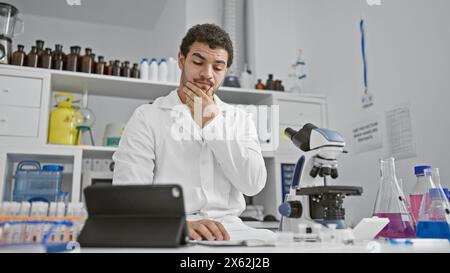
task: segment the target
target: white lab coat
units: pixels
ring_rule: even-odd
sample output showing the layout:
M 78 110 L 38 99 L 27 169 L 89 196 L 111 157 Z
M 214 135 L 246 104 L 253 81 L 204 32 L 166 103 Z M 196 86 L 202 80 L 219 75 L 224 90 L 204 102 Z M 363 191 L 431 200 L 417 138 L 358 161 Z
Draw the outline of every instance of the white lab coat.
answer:
M 251 196 L 255 195 L 262 190 L 265 184 L 267 175 L 255 127 L 251 117 L 245 112 L 223 102 L 215 94 L 214 99 L 220 110 L 219 114 L 202 129 L 194 122 L 187 106 L 182 103 L 175 89 L 167 96 L 158 98 L 153 104 L 143 105 L 137 108 L 127 124 L 118 149 L 113 156 L 115 166 L 113 184 L 178 184 L 182 186 L 185 200 L 185 208 L 188 220 L 209 219 L 221 219 L 225 222 L 240 222 L 238 217 L 245 208 L 245 201 L 242 193 Z M 213 139 L 217 135 L 234 137 L 233 140 Z M 243 129 L 243 123 L 250 126 Z

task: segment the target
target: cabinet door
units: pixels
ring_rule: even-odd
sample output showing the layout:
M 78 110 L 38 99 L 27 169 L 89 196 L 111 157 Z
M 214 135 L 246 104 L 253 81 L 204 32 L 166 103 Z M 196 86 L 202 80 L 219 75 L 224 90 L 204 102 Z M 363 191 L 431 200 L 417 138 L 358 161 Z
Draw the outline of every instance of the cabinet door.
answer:
M 291 101 L 279 99 L 280 119 L 280 124 L 286 124 L 299 126 L 301 127 L 307 123 L 311 123 L 319 127 L 324 126 L 323 121 L 323 104 L 316 102 Z
M 41 103 L 42 80 L 40 79 L 21 77 L 10 76 L 0 75 L 0 105 L 22 106 L 33 107 L 40 107 Z
M 36 108 L 19 107 L 9 106 L 0 106 L 0 136 L 18 136 L 33 137 L 37 137 L 38 134 L 40 109 Z
M 284 130 L 289 127 L 295 130 L 300 130 L 306 123 L 311 123 L 319 127 L 326 126 L 324 114 L 325 114 L 324 107 L 325 107 L 324 103 L 315 102 L 291 101 L 279 99 L 280 122 L 279 133 L 279 145 L 277 151 L 278 154 L 282 154 L 291 155 L 295 157 L 300 156 L 301 150 L 295 146 L 288 137 L 284 134 Z

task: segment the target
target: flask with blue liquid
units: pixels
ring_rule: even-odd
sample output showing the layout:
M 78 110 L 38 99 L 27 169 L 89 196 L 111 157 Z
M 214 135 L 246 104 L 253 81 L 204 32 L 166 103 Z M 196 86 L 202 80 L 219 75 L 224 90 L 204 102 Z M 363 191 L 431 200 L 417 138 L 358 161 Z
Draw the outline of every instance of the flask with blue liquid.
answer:
M 427 184 L 427 190 L 425 195 L 423 196 L 419 213 L 419 220 L 417 224 L 416 234 L 418 238 L 431 238 L 450 239 L 450 205 L 447 197 L 443 189 L 440 184 L 439 177 L 439 173 L 438 169 L 434 168 L 425 170 L 425 176 Z

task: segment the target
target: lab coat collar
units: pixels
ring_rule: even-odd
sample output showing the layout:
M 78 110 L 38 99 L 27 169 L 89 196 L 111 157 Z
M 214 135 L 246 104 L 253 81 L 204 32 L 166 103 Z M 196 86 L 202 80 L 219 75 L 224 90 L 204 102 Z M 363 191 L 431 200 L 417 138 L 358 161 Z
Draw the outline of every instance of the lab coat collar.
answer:
M 178 89 L 176 89 L 172 91 L 165 97 L 163 97 L 160 106 L 160 108 L 165 109 L 169 109 L 177 111 L 181 111 L 182 108 L 178 106 L 183 105 L 183 104 L 179 97 L 178 93 Z M 221 112 L 226 112 L 232 110 L 231 106 L 225 103 L 215 94 L 214 95 L 214 100 L 216 103 Z

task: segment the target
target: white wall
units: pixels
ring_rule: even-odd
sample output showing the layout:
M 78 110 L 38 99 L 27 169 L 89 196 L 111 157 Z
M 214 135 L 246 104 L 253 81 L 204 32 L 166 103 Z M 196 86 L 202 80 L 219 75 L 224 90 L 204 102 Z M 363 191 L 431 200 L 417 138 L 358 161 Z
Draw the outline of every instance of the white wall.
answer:
M 308 81 L 306 82 L 307 92 L 327 94 L 329 104 L 329 119 L 330 127 L 339 130 L 348 140 L 351 135 L 352 123 L 369 116 L 378 115 L 384 120 L 386 111 L 397 105 L 409 104 L 412 112 L 412 124 L 417 157 L 397 161 L 397 176 L 404 179 L 405 190 L 409 191 L 414 183 L 413 166 L 419 164 L 430 164 L 441 169 L 441 178 L 443 186 L 450 186 L 450 171 L 447 155 L 450 151 L 447 138 L 450 133 L 450 111 L 447 105 L 450 100 L 450 87 L 447 79 L 450 74 L 449 59 L 450 38 L 448 34 L 450 2 L 446 0 L 409 0 L 383 1 L 381 6 L 368 6 L 365 0 L 320 0 L 288 0 L 280 1 L 258 0 L 255 4 L 257 23 L 255 56 L 257 73 L 264 75 L 269 72 L 283 73 L 294 56 L 296 48 L 303 47 L 309 70 Z M 341 184 L 360 185 L 364 187 L 364 197 L 349 197 L 345 202 L 349 219 L 353 223 L 364 217 L 371 215 L 379 182 L 379 158 L 389 154 L 386 136 L 384 133 L 383 148 L 361 154 L 349 154 L 342 156 L 340 162 Z M 375 94 L 375 106 L 368 110 L 362 110 L 359 102 L 363 90 L 359 24 L 361 16 L 366 17 L 370 91 Z M 264 38 L 264 33 L 274 34 L 280 39 L 279 43 L 268 34 Z
M 68 53 L 71 45 L 78 45 L 83 47 L 82 54 L 84 54 L 84 47 L 91 47 L 96 55 L 103 55 L 107 60 L 118 59 L 122 61 L 127 60 L 131 62 L 139 62 L 144 57 L 155 57 L 159 58 L 163 57 L 176 56 L 180 42 L 185 30 L 185 2 L 180 0 L 168 0 L 159 17 L 155 22 L 154 26 L 148 28 L 149 30 L 144 30 L 141 28 L 121 27 L 94 23 L 60 19 L 24 13 L 21 16 L 25 23 L 25 33 L 19 36 L 14 39 L 14 51 L 17 44 L 24 44 L 28 53 L 33 45 L 35 45 L 35 40 L 42 39 L 46 42 L 44 47 L 51 47 L 53 50 L 56 43 L 60 43 L 64 45 L 64 51 Z M 18 1 L 17 6 L 27 10 L 22 2 Z M 9 2 L 15 4 L 17 0 Z M 45 6 L 46 9 L 50 7 Z
M 289 65 L 295 62 L 297 54 L 297 29 L 296 17 L 297 11 L 296 0 L 282 0 L 278 1 L 272 0 L 248 0 L 247 21 L 248 32 L 247 33 L 247 40 L 248 44 L 247 51 L 250 67 L 254 75 L 258 78 L 262 79 L 265 84 L 269 74 L 274 74 L 274 78 L 285 81 L 287 77 Z

